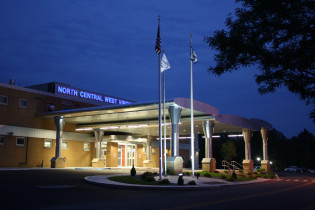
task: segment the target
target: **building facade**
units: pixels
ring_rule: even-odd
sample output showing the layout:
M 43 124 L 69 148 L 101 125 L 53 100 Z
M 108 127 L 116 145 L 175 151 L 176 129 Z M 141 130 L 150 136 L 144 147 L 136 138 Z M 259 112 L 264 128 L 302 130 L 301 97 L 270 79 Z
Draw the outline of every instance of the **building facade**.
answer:
M 82 109 L 92 107 L 119 105 L 124 105 L 132 103 L 132 101 L 120 98 L 97 93 L 72 87 L 68 85 L 55 82 L 25 87 L 20 87 L 13 84 L 8 84 L 0 83 L 0 167 L 51 167 L 51 159 L 56 156 L 56 126 L 54 120 L 43 117 L 44 113 L 49 113 L 61 111 Z M 159 150 L 156 137 L 152 137 L 152 144 L 147 147 L 147 136 L 142 135 L 132 136 L 126 134 L 113 131 L 109 132 L 102 131 L 103 135 L 100 144 L 99 158 L 104 159 L 104 164 L 98 166 L 103 167 L 128 167 L 134 165 L 138 167 L 143 167 L 143 162 L 148 159 L 152 160 L 150 167 L 158 167 L 159 154 Z M 61 144 L 61 153 L 65 160 L 65 167 L 87 167 L 92 166 L 93 159 L 97 156 L 96 145 L 96 138 L 93 132 L 79 129 L 76 124 L 66 122 L 63 131 L 63 138 Z M 183 144 L 180 153 L 187 162 L 189 158 L 189 148 Z M 170 152 L 168 142 L 168 154 Z

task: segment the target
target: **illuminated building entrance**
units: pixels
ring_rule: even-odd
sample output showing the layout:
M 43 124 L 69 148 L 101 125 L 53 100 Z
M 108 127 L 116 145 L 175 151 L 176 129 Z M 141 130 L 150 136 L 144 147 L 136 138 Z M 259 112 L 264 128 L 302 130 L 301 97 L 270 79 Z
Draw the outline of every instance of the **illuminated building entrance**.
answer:
M 117 154 L 117 159 L 118 163 L 117 164 L 118 167 L 130 167 L 134 165 L 135 165 L 136 149 L 136 145 L 134 144 L 130 144 L 118 143 Z M 106 162 L 107 157 L 108 153 L 107 148 L 107 142 L 102 142 L 101 147 L 101 158 L 105 160 L 105 166 L 109 166 Z

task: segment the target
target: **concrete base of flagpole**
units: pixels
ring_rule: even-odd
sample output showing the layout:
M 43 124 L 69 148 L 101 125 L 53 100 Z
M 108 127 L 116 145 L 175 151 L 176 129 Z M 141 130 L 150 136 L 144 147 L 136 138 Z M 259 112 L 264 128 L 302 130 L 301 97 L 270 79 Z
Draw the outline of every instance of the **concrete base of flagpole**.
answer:
M 184 162 L 181 156 L 177 156 L 175 157 L 168 157 L 167 160 L 167 170 L 169 171 L 169 175 L 171 172 L 175 172 L 173 173 L 178 174 L 182 172 L 183 170 L 183 162 Z
M 213 172 L 216 170 L 216 162 L 215 158 L 203 158 L 202 161 L 202 171 Z

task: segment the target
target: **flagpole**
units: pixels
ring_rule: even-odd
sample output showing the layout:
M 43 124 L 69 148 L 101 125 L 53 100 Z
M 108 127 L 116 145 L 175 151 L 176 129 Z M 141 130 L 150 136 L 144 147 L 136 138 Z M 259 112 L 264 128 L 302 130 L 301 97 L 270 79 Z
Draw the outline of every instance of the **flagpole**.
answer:
M 191 105 L 191 158 L 192 174 L 192 178 L 194 178 L 194 120 L 193 109 L 194 111 L 193 104 L 193 74 L 192 59 L 191 60 L 190 58 L 191 72 L 191 101 L 190 99 Z M 190 48 L 191 58 L 192 58 L 192 34 L 190 34 Z
M 166 93 L 165 88 L 165 69 L 163 72 L 163 110 L 164 126 L 164 175 L 167 176 L 167 172 L 166 159 L 166 119 L 165 104 L 165 91 Z
M 159 75 L 159 179 L 161 182 L 162 178 L 162 144 L 162 135 L 161 118 L 161 51 L 157 54 L 159 55 L 158 58 L 159 67 L 158 71 Z M 160 31 L 160 16 L 158 16 L 158 21 L 159 33 Z

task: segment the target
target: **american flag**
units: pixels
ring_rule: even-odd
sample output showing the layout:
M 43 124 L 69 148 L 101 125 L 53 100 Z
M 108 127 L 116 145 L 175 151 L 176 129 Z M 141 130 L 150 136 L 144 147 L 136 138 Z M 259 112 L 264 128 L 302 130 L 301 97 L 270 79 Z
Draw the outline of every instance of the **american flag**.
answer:
M 155 47 L 155 52 L 158 54 L 162 53 L 161 52 L 161 45 L 160 30 L 160 22 L 159 22 L 157 35 Z

